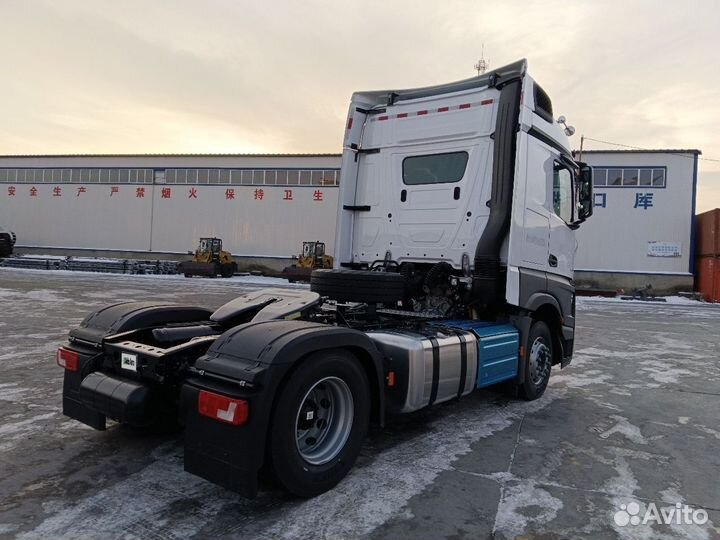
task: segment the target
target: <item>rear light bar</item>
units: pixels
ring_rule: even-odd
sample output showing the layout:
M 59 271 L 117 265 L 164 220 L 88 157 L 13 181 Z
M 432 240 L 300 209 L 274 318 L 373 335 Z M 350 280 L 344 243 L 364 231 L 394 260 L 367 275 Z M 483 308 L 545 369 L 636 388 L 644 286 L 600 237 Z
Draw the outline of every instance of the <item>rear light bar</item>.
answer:
M 206 391 L 200 391 L 198 398 L 198 413 L 209 418 L 236 426 L 245 424 L 249 416 L 249 405 L 246 400 L 230 398 L 222 395 Z
M 77 372 L 79 365 L 79 356 L 76 352 L 60 347 L 57 351 L 56 360 L 57 364 L 67 370 L 73 372 Z

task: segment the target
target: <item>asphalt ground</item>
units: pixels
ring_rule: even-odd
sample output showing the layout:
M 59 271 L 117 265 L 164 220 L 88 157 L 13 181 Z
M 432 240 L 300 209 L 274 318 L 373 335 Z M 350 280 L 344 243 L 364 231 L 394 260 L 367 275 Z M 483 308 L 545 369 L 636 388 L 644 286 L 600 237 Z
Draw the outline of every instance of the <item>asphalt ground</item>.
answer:
M 391 420 L 385 429 L 372 433 L 352 473 L 335 489 L 312 500 L 298 500 L 269 485 L 253 500 L 247 500 L 182 471 L 182 435 L 170 437 L 147 436 L 116 424 L 102 433 L 61 416 L 62 370 L 55 365 L 54 351 L 88 312 L 107 303 L 128 300 L 173 301 L 215 307 L 249 289 L 265 286 L 273 280 L 216 280 L 169 277 L 98 275 L 0 269 L 0 538 L 252 538 L 483 539 L 720 539 L 720 308 L 701 304 L 654 304 L 593 299 L 578 300 L 576 354 L 570 367 L 554 370 L 546 395 L 534 402 L 521 402 L 491 389 L 430 410 Z M 670 511 L 687 506 L 695 522 L 686 522 Z

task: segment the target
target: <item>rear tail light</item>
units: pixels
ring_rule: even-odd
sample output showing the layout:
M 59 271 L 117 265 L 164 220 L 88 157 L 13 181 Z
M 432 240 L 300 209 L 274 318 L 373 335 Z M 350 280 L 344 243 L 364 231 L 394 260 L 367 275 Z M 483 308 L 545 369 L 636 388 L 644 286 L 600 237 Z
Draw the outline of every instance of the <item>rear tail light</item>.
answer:
M 56 361 L 59 366 L 64 368 L 69 371 L 75 372 L 78 370 L 79 362 L 79 355 L 75 352 L 61 347 L 57 351 Z
M 198 399 L 198 414 L 223 422 L 233 425 L 242 425 L 247 422 L 249 415 L 249 405 L 247 401 L 240 399 L 234 399 L 221 395 L 206 391 L 200 391 Z

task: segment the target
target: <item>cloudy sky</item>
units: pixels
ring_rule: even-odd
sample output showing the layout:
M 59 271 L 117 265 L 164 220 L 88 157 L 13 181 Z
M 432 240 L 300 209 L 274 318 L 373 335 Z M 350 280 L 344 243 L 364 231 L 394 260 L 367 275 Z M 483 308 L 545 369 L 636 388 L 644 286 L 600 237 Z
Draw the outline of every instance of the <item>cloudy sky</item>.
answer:
M 700 148 L 705 158 L 720 160 L 720 59 L 719 1 L 529 1 L 525 0 L 413 1 L 329 1 L 156 0 L 150 1 L 0 0 L 0 64 L 4 70 L 0 88 L 0 154 L 71 153 L 236 152 L 339 152 L 348 99 L 353 90 L 421 86 L 470 77 L 483 45 L 492 69 L 526 56 L 531 72 L 553 98 L 556 114 L 564 114 L 578 130 L 573 142 L 579 146 L 579 135 L 645 148 Z M 700 167 L 699 211 L 720 206 L 720 161 L 704 160 Z M 613 148 L 590 141 L 587 148 Z

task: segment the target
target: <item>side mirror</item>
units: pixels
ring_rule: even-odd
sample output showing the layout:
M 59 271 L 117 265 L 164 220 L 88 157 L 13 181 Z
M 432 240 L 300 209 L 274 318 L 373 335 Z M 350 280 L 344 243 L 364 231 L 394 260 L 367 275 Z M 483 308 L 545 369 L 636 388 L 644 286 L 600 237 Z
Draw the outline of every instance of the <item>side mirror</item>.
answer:
M 577 199 L 577 216 L 576 223 L 582 223 L 593 215 L 593 191 L 592 168 L 585 163 L 578 163 L 579 169 L 579 174 L 576 179 Z

